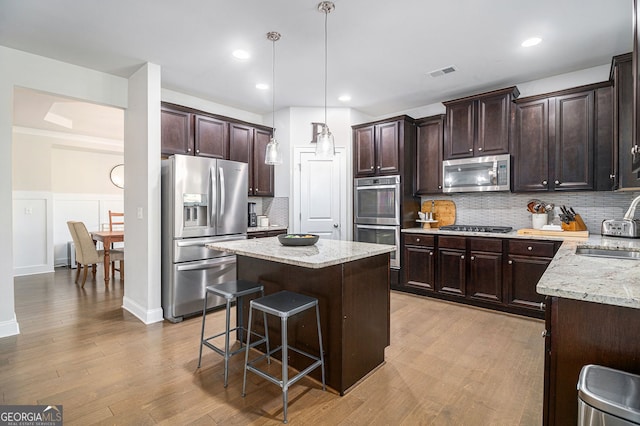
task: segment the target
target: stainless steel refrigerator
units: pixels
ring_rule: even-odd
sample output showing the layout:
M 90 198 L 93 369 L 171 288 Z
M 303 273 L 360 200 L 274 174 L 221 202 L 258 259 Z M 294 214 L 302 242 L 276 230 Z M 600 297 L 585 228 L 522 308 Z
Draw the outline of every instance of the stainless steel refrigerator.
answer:
M 235 255 L 206 248 L 207 243 L 227 240 L 246 239 L 247 217 L 248 164 L 239 162 L 181 155 L 175 155 L 162 161 L 161 185 L 162 201 L 162 260 L 162 305 L 165 318 L 177 323 L 187 316 L 202 313 L 205 286 L 236 279 L 236 260 Z M 212 308 L 225 303 L 224 299 L 210 296 L 208 306 Z

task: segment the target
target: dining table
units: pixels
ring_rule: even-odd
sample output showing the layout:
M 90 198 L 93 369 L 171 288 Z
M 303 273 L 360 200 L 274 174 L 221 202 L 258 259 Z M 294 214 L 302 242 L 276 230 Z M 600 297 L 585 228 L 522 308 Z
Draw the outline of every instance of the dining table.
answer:
M 92 239 L 96 242 L 98 241 L 102 242 L 104 251 L 104 268 L 105 286 L 108 286 L 110 277 L 110 251 L 112 243 L 123 242 L 124 240 L 124 230 L 114 230 L 112 231 L 97 231 L 91 232 Z

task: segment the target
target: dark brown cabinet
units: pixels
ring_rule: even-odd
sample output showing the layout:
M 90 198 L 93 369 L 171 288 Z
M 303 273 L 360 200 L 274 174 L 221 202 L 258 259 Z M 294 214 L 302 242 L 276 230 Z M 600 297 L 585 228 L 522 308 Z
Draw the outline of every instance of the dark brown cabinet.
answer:
M 640 316 L 637 309 L 592 302 L 553 297 L 545 298 L 546 312 L 544 386 L 543 425 L 577 425 L 578 401 L 576 390 L 580 371 L 584 365 L 595 364 L 635 374 L 640 374 L 640 363 L 637 358 L 640 353 L 640 341 L 637 337 L 640 326 Z
M 437 266 L 438 272 L 437 291 L 443 294 L 460 297 L 466 296 L 466 237 L 442 236 L 438 236 L 438 249 Z
M 640 188 L 640 174 L 632 171 L 632 157 L 631 150 L 634 145 L 632 141 L 633 109 L 633 86 L 632 63 L 632 53 L 615 56 L 612 61 L 611 78 L 613 85 L 613 140 L 614 146 L 612 158 L 613 178 L 613 189 Z
M 503 252 L 501 239 L 475 238 L 468 238 L 469 252 L 469 278 L 467 286 L 467 294 L 469 298 L 486 302 L 495 303 L 502 303 L 503 298 L 502 294 L 503 284 Z
M 249 181 L 248 194 L 252 196 L 274 196 L 274 175 L 273 166 L 264 163 L 266 148 L 271 136 L 270 130 L 255 127 L 238 123 L 231 123 L 229 126 L 229 159 L 236 161 L 245 162 L 249 164 Z
M 510 87 L 501 90 L 450 101 L 444 103 L 446 110 L 446 129 L 444 143 L 444 160 L 469 157 L 504 154 L 509 153 L 510 143 L 510 131 L 512 119 L 512 102 L 519 94 L 517 87 Z
M 383 121 L 361 125 L 353 126 L 354 172 L 355 177 L 361 177 L 383 175 L 405 174 L 412 171 L 411 166 L 408 171 L 405 165 L 413 152 L 415 141 L 415 126 L 413 120 L 408 115 Z
M 517 100 L 514 146 L 512 152 L 514 156 L 514 192 L 521 192 L 554 190 L 558 191 L 589 190 L 603 189 L 611 186 L 611 130 L 612 109 L 609 83 L 603 83 L 524 99 Z
M 404 281 L 406 287 L 429 291 L 435 291 L 435 272 L 436 268 L 435 261 L 435 237 L 433 236 L 418 234 L 403 234 L 403 241 L 404 248 L 403 257 L 403 270 L 406 275 Z
M 227 121 L 180 106 L 163 103 L 161 109 L 161 155 L 168 156 L 173 154 L 194 155 L 215 158 L 226 159 L 229 141 L 227 132 L 228 126 Z
M 537 284 L 562 242 L 525 239 L 514 239 L 490 237 L 472 237 L 449 235 L 439 235 L 407 232 L 402 234 L 402 273 L 399 284 L 393 287 L 399 290 L 537 318 L 542 318 L 545 310 L 542 306 L 543 296 L 536 292 Z
M 438 115 L 421 119 L 416 122 L 416 163 L 414 189 L 415 195 L 421 195 L 442 192 L 442 168 L 445 115 Z
M 505 300 L 507 305 L 519 311 L 527 311 L 537 317 L 542 318 L 544 311 L 542 304 L 544 296 L 536 292 L 536 286 L 559 247 L 560 243 L 549 241 L 517 240 L 509 240 L 508 247 L 507 264 L 505 268 Z
M 287 230 L 285 228 L 284 230 L 262 231 L 253 231 L 255 232 L 248 231 L 247 234 L 247 239 L 264 238 L 269 237 L 273 237 L 277 236 L 281 234 L 286 234 Z

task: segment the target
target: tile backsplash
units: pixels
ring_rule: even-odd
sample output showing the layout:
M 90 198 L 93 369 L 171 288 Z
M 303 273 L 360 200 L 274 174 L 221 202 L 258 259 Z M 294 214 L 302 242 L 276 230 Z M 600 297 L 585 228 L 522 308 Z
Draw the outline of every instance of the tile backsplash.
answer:
M 289 226 L 289 201 L 288 197 L 275 197 L 271 198 L 265 197 L 249 197 L 248 202 L 256 202 L 256 213 L 259 215 L 264 215 L 269 217 L 269 223 L 273 225 Z
M 479 193 L 464 193 L 448 195 L 441 194 L 434 197 L 422 197 L 422 202 L 434 199 L 439 200 L 452 200 L 456 205 L 456 224 L 502 226 L 510 226 L 516 229 L 532 227 L 531 216 L 526 207 L 529 200 L 536 199 L 559 206 L 564 204 L 568 209 L 569 205 L 582 217 L 590 232 L 594 234 L 599 234 L 602 220 L 609 219 L 621 219 L 633 200 L 640 192 L 549 192 L 518 194 L 497 192 Z M 550 214 L 549 222 L 553 219 Z

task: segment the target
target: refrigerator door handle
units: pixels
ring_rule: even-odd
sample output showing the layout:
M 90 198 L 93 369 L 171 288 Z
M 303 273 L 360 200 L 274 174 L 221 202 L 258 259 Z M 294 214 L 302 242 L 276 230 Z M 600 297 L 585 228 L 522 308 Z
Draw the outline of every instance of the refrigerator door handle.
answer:
M 220 200 L 221 198 L 220 205 L 219 216 L 221 219 L 224 215 L 225 209 L 225 203 L 226 193 L 225 186 L 224 169 L 221 167 L 219 167 L 219 180 L 220 186 L 219 184 L 220 192 Z
M 217 201 L 215 191 L 217 182 L 216 181 L 215 169 L 210 167 L 209 172 L 210 176 L 209 177 L 209 203 L 210 207 L 209 214 L 210 227 L 215 229 L 216 223 L 215 223 L 217 208 Z
M 226 258 L 217 260 L 197 262 L 184 265 L 179 265 L 177 268 L 178 271 L 202 270 L 209 269 L 213 269 L 219 267 L 223 265 L 232 264 L 236 263 L 236 260 L 235 256 L 227 256 Z

